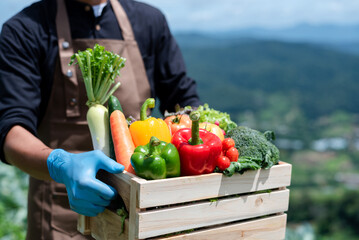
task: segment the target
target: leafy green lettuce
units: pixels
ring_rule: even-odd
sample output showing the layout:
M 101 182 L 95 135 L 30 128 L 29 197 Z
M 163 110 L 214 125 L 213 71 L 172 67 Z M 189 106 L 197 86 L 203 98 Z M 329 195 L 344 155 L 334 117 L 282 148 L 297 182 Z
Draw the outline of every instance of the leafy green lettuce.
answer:
M 215 123 L 217 120 L 219 123 L 219 127 L 225 131 L 227 133 L 228 131 L 237 127 L 237 124 L 230 119 L 230 115 L 224 112 L 221 112 L 212 108 L 210 108 L 208 104 L 203 104 L 205 105 L 200 105 L 197 110 L 198 111 L 200 112 L 200 122 L 204 122 Z

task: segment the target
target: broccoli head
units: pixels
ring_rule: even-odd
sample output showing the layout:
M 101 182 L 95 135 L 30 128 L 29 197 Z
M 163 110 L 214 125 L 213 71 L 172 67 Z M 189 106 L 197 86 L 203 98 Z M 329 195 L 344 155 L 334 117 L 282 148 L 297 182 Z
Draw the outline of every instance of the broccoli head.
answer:
M 246 170 L 251 169 L 257 169 L 262 168 L 267 169 L 278 163 L 279 159 L 279 151 L 277 147 L 270 142 L 276 137 L 272 131 L 268 131 L 264 133 L 258 131 L 247 127 L 242 126 L 238 126 L 228 132 L 226 136 L 232 138 L 235 142 L 235 146 L 238 150 L 239 154 L 238 163 L 239 164 L 235 163 L 230 167 L 236 171 L 241 173 Z

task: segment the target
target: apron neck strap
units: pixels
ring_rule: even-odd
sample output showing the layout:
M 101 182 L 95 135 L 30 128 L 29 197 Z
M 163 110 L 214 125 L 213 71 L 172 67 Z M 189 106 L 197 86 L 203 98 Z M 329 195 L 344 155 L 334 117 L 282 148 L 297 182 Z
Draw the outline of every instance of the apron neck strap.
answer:
M 71 35 L 70 26 L 66 10 L 66 7 L 65 0 L 57 0 L 57 6 L 56 23 L 56 27 L 58 39 L 58 43 L 66 41 L 69 44 L 59 44 L 61 45 L 59 50 L 66 49 L 72 49 L 72 40 Z
M 66 117 L 80 117 L 80 111 L 79 107 L 77 103 L 79 99 L 78 81 L 77 79 L 76 70 L 74 65 L 68 67 L 71 57 L 74 53 L 69 22 L 67 15 L 66 9 L 65 0 L 57 0 L 56 28 L 58 40 L 59 57 L 61 72 L 64 77 L 65 94 L 66 108 Z
M 134 35 L 131 24 L 128 18 L 126 13 L 120 3 L 119 0 L 110 0 L 112 7 L 118 22 L 122 33 L 122 35 L 125 41 L 128 40 L 135 40 Z

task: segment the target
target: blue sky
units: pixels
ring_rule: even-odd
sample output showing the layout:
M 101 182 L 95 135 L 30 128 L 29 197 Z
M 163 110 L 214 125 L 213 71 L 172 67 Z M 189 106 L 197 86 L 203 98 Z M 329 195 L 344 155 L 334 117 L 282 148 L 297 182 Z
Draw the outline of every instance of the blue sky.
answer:
M 172 31 L 214 31 L 239 29 L 257 27 L 271 29 L 285 28 L 301 24 L 320 25 L 326 24 L 341 25 L 350 25 L 359 24 L 359 1 L 353 0 L 220 0 L 141 0 L 159 8 L 163 11 L 167 18 Z M 9 1 L 3 0 L 0 3 L 0 24 L 24 7 L 34 2 L 33 0 L 13 0 Z

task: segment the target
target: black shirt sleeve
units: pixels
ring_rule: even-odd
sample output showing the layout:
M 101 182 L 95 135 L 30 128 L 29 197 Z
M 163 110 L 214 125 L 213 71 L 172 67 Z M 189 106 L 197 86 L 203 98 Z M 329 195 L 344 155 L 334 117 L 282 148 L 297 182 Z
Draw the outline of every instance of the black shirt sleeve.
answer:
M 35 29 L 24 26 L 24 21 L 17 21 L 13 19 L 10 24 L 3 25 L 0 37 L 0 127 L 0 157 L 2 161 L 6 162 L 4 156 L 3 148 L 5 137 L 13 125 L 20 125 L 24 127 L 36 136 L 37 120 L 41 97 L 40 83 L 41 79 L 38 65 L 39 53 L 39 49 L 33 47 L 37 45 L 32 33 L 26 29 Z
M 196 82 L 191 78 L 187 76 L 185 64 L 179 47 L 171 33 L 166 20 L 164 16 L 161 13 L 162 21 L 159 29 L 160 31 L 158 42 L 155 52 L 155 90 L 160 100 L 160 110 L 162 113 L 166 110 L 170 111 L 174 111 L 174 106 L 178 103 L 181 107 L 188 106 L 197 106 L 201 104 L 196 88 Z

